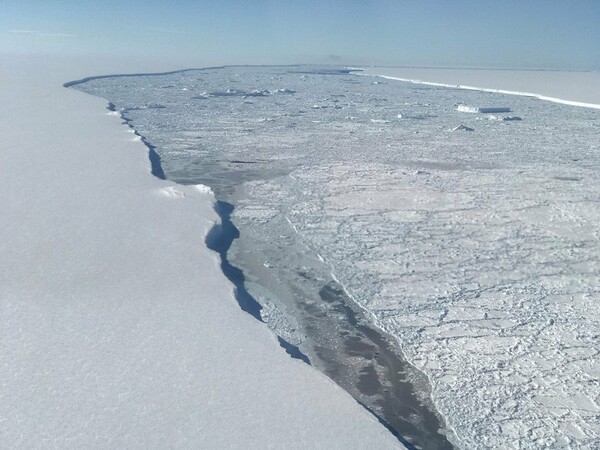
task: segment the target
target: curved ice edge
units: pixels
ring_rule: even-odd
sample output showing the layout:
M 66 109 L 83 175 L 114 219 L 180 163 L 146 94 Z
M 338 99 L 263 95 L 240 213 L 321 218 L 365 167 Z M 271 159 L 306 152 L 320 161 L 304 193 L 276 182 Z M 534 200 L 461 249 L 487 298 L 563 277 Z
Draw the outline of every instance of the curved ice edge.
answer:
M 261 314 L 262 307 L 258 301 L 252 297 L 245 287 L 244 283 L 245 279 L 242 270 L 230 264 L 227 257 L 227 253 L 234 240 L 239 237 L 239 231 L 233 224 L 230 219 L 234 206 L 230 204 L 214 199 L 214 208 L 221 220 L 221 224 L 216 224 L 210 229 L 205 238 L 205 243 L 209 249 L 219 254 L 221 261 L 221 267 L 224 274 L 234 286 L 234 296 L 241 309 L 264 324 Z M 151 174 L 162 180 L 167 180 L 162 168 L 160 155 L 155 150 L 156 146 L 151 143 L 132 126 L 131 119 L 126 116 L 127 109 L 118 111 L 115 105 L 109 101 L 106 108 L 113 113 L 118 113 L 124 124 L 130 128 L 140 139 L 149 150 L 148 154 L 151 165 Z M 296 346 L 285 340 L 281 336 L 277 336 L 278 343 L 290 357 L 311 365 L 309 358 Z M 201 191 L 214 194 L 209 186 L 200 184 L 195 187 Z M 177 73 L 182 71 L 177 71 L 169 73 Z M 88 80 L 94 78 L 88 76 Z
M 411 443 L 403 437 L 384 419 L 378 415 L 369 407 L 365 404 L 360 401 L 356 400 L 359 404 L 374 416 L 380 424 L 384 427 L 403 445 L 404 445 L 407 450 L 420 450 L 422 447 L 417 447 Z
M 123 124 L 127 126 L 132 130 L 133 134 L 139 137 L 142 142 L 148 149 L 148 155 L 151 166 L 151 174 L 162 180 L 166 180 L 164 172 L 162 168 L 160 155 L 155 150 L 156 147 L 147 141 L 147 139 L 136 130 L 131 123 L 131 120 L 125 114 L 126 110 L 117 111 L 116 107 L 113 103 L 109 101 L 107 107 L 108 110 L 114 113 L 118 113 L 123 122 Z
M 235 207 L 229 203 L 216 200 L 214 208 L 221 219 L 221 223 L 214 225 L 206 236 L 205 240 L 207 247 L 220 255 L 222 271 L 235 287 L 235 297 L 241 309 L 251 315 L 257 320 L 264 323 L 261 314 L 262 306 L 246 289 L 244 283 L 245 279 L 242 270 L 234 266 L 229 262 L 227 254 L 234 240 L 240 237 L 240 233 L 231 220 L 231 215 Z M 409 450 L 414 450 L 418 449 L 403 437 L 383 418 L 362 402 L 355 400 L 376 418 L 380 424 L 384 427 L 403 445 Z M 281 336 L 277 336 L 278 342 L 290 357 L 300 360 L 311 365 L 309 358 L 296 346 L 284 340 Z M 340 284 L 345 292 L 358 304 L 348 293 L 345 287 Z M 337 279 L 332 272 L 332 276 L 337 283 Z M 445 419 L 444 424 L 448 428 Z
M 425 85 L 478 91 L 528 97 L 560 104 L 596 109 L 600 109 L 600 104 L 581 102 L 538 94 L 534 93 L 488 88 L 479 87 L 436 82 L 431 82 L 417 79 L 413 79 L 373 74 L 362 74 L 358 73 L 357 75 L 366 76 L 370 76 L 393 80 Z
M 243 271 L 229 263 L 227 254 L 234 240 L 238 238 L 240 234 L 238 229 L 234 226 L 230 219 L 234 206 L 230 204 L 214 199 L 214 209 L 221 219 L 221 223 L 215 225 L 210 229 L 205 238 L 205 244 L 211 250 L 219 254 L 221 261 L 221 268 L 225 276 L 234 286 L 234 296 L 241 309 L 259 321 L 264 323 L 261 314 L 262 307 L 258 301 L 252 297 L 245 287 L 245 279 Z M 151 174 L 162 180 L 167 180 L 162 168 L 160 155 L 155 150 L 156 146 L 151 143 L 132 126 L 131 119 L 126 116 L 127 109 L 118 111 L 115 105 L 109 101 L 106 108 L 113 113 L 118 113 L 124 124 L 130 128 L 140 139 L 148 149 L 148 154 L 151 165 Z M 277 336 L 278 343 L 290 357 L 311 365 L 309 358 L 296 346 L 285 340 L 281 336 Z M 201 191 L 214 194 L 209 186 L 200 184 L 195 187 Z M 182 71 L 177 71 L 169 73 L 177 73 Z M 89 76 L 87 80 L 94 78 Z
M 234 295 L 241 309 L 259 321 L 264 323 L 261 313 L 262 309 L 262 305 L 249 293 L 245 286 L 245 277 L 242 270 L 234 266 L 229 262 L 227 254 L 234 240 L 240 237 L 240 233 L 231 220 L 231 215 L 234 209 L 234 205 L 222 201 L 216 200 L 214 205 L 214 209 L 221 219 L 221 223 L 214 225 L 208 233 L 205 239 L 205 243 L 209 249 L 219 254 L 221 261 L 221 268 L 224 274 L 227 278 L 234 286 Z M 300 360 L 311 365 L 309 358 L 296 346 L 288 342 L 280 336 L 276 336 L 280 345 L 290 357 Z
M 133 77 L 150 76 L 161 76 L 187 72 L 192 71 L 202 71 L 219 69 L 232 68 L 263 67 L 301 67 L 305 65 L 301 64 L 272 65 L 258 64 L 230 64 L 232 65 L 213 66 L 194 68 L 188 68 L 162 72 L 144 72 L 136 73 L 114 74 L 108 74 L 85 77 L 81 79 L 70 81 L 63 84 L 63 87 L 67 88 L 94 80 L 113 78 Z
M 296 67 L 303 66 L 303 64 L 290 64 L 286 65 L 229 65 L 199 68 L 189 68 L 166 72 L 156 72 L 100 75 L 87 77 L 63 83 L 63 87 L 67 88 L 90 81 L 99 79 L 141 76 L 156 76 L 173 74 L 199 70 L 221 69 L 231 67 Z M 118 114 L 122 120 L 144 144 L 149 150 L 148 156 L 151 163 L 151 174 L 162 180 L 166 180 L 161 163 L 160 155 L 154 151 L 156 147 L 148 142 L 146 138 L 133 127 L 130 119 L 125 116 L 123 111 L 118 111 L 115 105 L 107 99 L 107 109 L 114 114 Z M 399 434 L 383 419 L 372 410 L 361 402 L 356 401 L 377 419 L 394 437 L 409 450 L 417 449 Z M 277 336 L 280 346 L 293 358 L 298 359 L 310 365 L 308 357 L 302 353 L 298 347 Z M 208 248 L 210 239 L 216 238 L 220 234 L 222 223 L 213 226 L 205 238 L 205 242 Z M 260 313 L 261 306 L 247 291 L 242 283 L 241 287 L 253 301 L 257 303 L 259 308 L 257 317 L 252 314 L 256 319 L 264 323 Z M 213 190 L 209 187 L 201 184 L 195 186 L 200 190 Z M 219 201 L 215 199 L 215 210 L 223 222 L 223 219 L 217 208 Z M 234 283 L 236 300 L 240 303 L 237 295 L 241 292 Z M 350 68 L 352 73 L 363 69 Z M 241 270 L 230 265 L 231 268 L 239 271 L 243 275 Z M 231 224 L 239 236 L 239 230 Z M 220 253 L 221 259 L 223 266 L 223 255 Z M 226 260 L 227 248 L 224 252 Z
M 402 346 L 397 336 L 386 330 L 382 323 L 376 315 L 364 305 L 359 302 L 349 291 L 346 287 L 335 274 L 335 267 L 330 263 L 325 262 L 330 266 L 330 274 L 332 278 L 342 289 L 345 294 L 363 311 L 366 316 L 371 318 L 371 325 L 377 328 L 386 335 L 394 339 L 401 352 Z M 462 443 L 454 428 L 450 425 L 445 416 L 440 410 L 433 394 L 435 385 L 428 373 L 421 369 L 417 368 L 409 358 L 402 352 L 403 359 L 426 378 L 431 388 L 431 394 L 429 398 L 433 405 L 435 413 L 439 414 L 442 420 L 446 430 L 450 431 L 452 439 L 446 433 L 446 437 L 451 444 L 459 448 L 463 448 Z M 404 444 L 403 439 L 397 436 L 400 441 Z M 382 422 L 387 429 L 390 426 Z M 364 404 L 363 406 L 369 410 Z

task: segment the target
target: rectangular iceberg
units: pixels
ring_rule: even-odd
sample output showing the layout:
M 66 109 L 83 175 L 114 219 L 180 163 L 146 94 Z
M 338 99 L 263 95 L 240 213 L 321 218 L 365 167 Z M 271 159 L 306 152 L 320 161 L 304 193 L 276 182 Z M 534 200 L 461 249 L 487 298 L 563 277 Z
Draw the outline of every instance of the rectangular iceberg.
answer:
M 457 111 L 463 112 L 474 113 L 499 113 L 510 112 L 510 107 L 481 107 L 471 106 L 462 104 L 457 106 Z

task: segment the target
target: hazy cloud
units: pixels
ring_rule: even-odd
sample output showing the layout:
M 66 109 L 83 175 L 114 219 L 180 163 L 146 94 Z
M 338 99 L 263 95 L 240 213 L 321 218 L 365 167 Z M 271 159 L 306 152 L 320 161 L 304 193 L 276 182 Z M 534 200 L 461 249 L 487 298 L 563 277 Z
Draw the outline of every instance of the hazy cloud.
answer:
M 75 35 L 74 34 L 66 33 L 38 33 L 39 36 L 50 37 L 75 37 Z
M 12 29 L 7 31 L 10 33 L 21 34 L 33 35 L 43 37 L 75 37 L 75 35 L 70 33 L 52 33 L 42 32 L 35 30 L 28 30 Z

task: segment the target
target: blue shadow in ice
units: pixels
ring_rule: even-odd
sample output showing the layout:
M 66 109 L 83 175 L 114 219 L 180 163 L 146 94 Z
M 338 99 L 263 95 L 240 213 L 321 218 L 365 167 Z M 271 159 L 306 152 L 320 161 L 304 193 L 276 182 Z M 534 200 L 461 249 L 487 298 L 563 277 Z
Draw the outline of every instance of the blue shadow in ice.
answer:
M 221 223 L 216 225 L 211 229 L 206 238 L 206 246 L 220 255 L 221 261 L 221 268 L 226 277 L 232 282 L 235 288 L 235 297 L 241 309 L 259 321 L 264 322 L 261 315 L 262 307 L 250 294 L 245 287 L 245 278 L 242 270 L 232 265 L 228 259 L 227 254 L 234 240 L 240 237 L 240 233 L 231 220 L 231 215 L 234 209 L 233 205 L 229 203 L 221 201 L 216 201 L 215 206 L 215 210 L 221 218 Z M 278 341 L 281 347 L 293 358 L 298 359 L 310 365 L 309 358 L 296 346 L 278 336 Z

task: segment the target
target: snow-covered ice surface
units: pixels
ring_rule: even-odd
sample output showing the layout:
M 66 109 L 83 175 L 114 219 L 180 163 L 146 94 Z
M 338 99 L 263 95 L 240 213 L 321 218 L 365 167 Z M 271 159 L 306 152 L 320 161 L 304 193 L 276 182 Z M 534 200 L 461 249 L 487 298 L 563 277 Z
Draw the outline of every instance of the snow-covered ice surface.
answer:
M 106 111 L 106 101 L 61 87 L 65 81 L 114 67 L 83 60 L 72 62 L 2 56 L 0 97 L 5 115 L 0 123 L 1 187 L 4 196 L 0 206 L 0 448 L 397 448 L 400 444 L 377 420 L 334 383 L 307 365 L 286 356 L 268 329 L 241 311 L 235 301 L 232 287 L 222 274 L 217 255 L 205 248 L 204 237 L 218 219 L 213 209 L 213 194 L 203 186 L 183 186 L 151 177 L 147 148 L 122 125 L 119 117 Z
M 422 85 L 302 68 L 230 68 L 158 76 L 95 80 L 78 87 L 111 100 L 160 153 L 168 179 L 210 185 L 221 198 L 236 204 L 233 220 L 243 234 L 233 255 L 249 276 L 248 290 L 263 304 L 273 328 L 319 364 L 329 334 L 313 336 L 314 326 L 295 301 L 287 301 L 280 285 L 296 285 L 289 297 L 309 291 L 301 279 L 342 291 L 365 309 L 371 321 L 397 338 L 407 358 L 430 378 L 434 402 L 463 448 L 597 448 L 600 444 L 599 374 L 600 198 L 599 151 L 600 111 L 519 96 Z M 488 115 L 456 112 L 457 104 L 508 106 L 521 121 L 488 120 Z M 337 312 L 317 303 L 319 311 L 335 322 Z M 377 372 L 380 366 L 375 363 L 360 370 Z
M 373 75 L 420 84 L 454 87 L 471 90 L 482 90 L 486 91 L 533 97 L 563 104 L 600 109 L 600 71 L 567 71 L 545 70 L 508 70 L 474 69 L 411 68 L 372 67 L 364 70 L 364 74 Z

